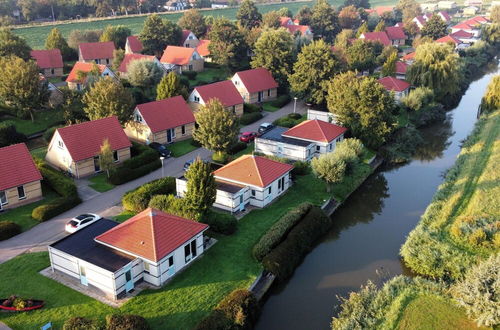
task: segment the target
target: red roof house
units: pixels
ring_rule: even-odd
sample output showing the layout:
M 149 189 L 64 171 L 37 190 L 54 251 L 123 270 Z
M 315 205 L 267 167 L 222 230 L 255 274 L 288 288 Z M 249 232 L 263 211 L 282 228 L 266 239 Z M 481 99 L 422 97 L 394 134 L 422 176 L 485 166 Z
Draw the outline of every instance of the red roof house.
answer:
M 103 42 L 81 43 L 79 45 L 79 62 L 93 62 L 97 64 L 101 64 L 111 66 L 113 61 L 113 53 L 115 49 L 114 42 L 110 41 L 111 42 Z
M 394 46 L 404 45 L 407 38 L 403 28 L 394 26 L 392 27 L 387 27 L 385 30 L 387 36 L 391 42 Z
M 209 48 L 210 40 L 202 39 L 199 42 L 197 48 L 196 46 L 196 50 L 201 57 L 207 62 L 209 62 L 211 61 L 209 57 L 210 53 Z
M 231 80 L 246 103 L 257 103 L 277 98 L 277 90 L 278 84 L 268 70 L 264 68 L 256 68 L 235 73 Z
M 319 120 L 307 120 L 291 128 L 282 134 L 283 136 L 293 138 L 316 142 L 326 143 L 330 143 L 343 135 L 347 130 L 346 128 L 339 126 L 334 124 Z
M 0 210 L 15 207 L 28 202 L 32 202 L 42 197 L 42 191 L 40 182 L 43 178 L 35 164 L 27 147 L 24 143 L 20 143 L 0 148 Z
M 87 76 L 94 70 L 98 70 L 100 77 L 104 77 L 109 76 L 115 79 L 115 75 L 107 66 L 93 63 L 76 62 L 66 80 L 68 84 L 68 88 L 72 89 L 81 90 L 85 88 L 87 83 Z
M 178 73 L 182 73 L 182 71 L 196 71 L 198 72 L 203 71 L 204 65 L 204 60 L 196 50 L 195 48 L 182 47 L 174 46 L 167 46 L 160 60 L 160 62 L 168 66 L 167 69 L 171 69 L 177 71 Z
M 126 38 L 125 53 L 127 54 L 134 53 L 139 54 L 142 52 L 143 48 L 142 42 L 141 42 L 137 36 L 130 36 Z
M 396 71 L 395 69 L 396 77 L 399 79 L 404 79 L 406 75 L 407 70 L 409 66 L 407 63 L 401 61 L 397 61 L 396 64 Z
M 305 25 L 287 25 L 286 28 L 292 35 L 295 35 L 295 33 L 300 33 L 300 35 L 309 39 L 311 39 L 313 38 L 313 34 L 309 26 Z
M 193 32 L 189 30 L 182 30 L 182 34 L 180 43 L 179 45 L 183 47 L 186 47 L 195 48 L 198 46 L 199 42 L 199 40 Z
M 435 41 L 435 42 L 440 43 L 446 43 L 446 44 L 450 43 L 454 44 L 455 47 L 460 44 L 461 44 L 461 41 L 458 39 L 450 35 L 446 35 L 446 36 L 440 38 Z
M 129 54 L 125 54 L 123 59 L 117 71 L 122 75 L 126 75 L 126 74 L 128 70 L 128 65 L 133 61 L 143 60 L 144 61 L 150 61 L 157 62 L 160 67 L 161 65 L 158 61 L 155 56 L 150 55 L 146 55 L 131 53 L 127 53 Z
M 42 74 L 46 77 L 63 76 L 63 69 L 64 65 L 61 53 L 59 49 L 52 49 L 50 50 L 32 50 L 30 56 L 36 61 L 37 65 L 40 69 Z
M 465 39 L 469 39 L 474 37 L 474 34 L 467 32 L 463 30 L 459 30 L 455 32 L 450 34 L 450 36 L 451 36 L 458 39 L 464 38 Z
M 287 17 L 280 17 L 280 25 L 283 27 L 287 27 L 289 25 L 293 25 L 294 23 L 294 22 L 291 18 Z
M 55 167 L 71 172 L 74 176 L 78 178 L 96 173 L 101 171 L 98 159 L 103 141 L 108 140 L 112 150 L 115 162 L 118 163 L 130 158 L 130 150 L 131 144 L 118 120 L 116 116 L 112 116 L 105 118 L 76 124 L 57 129 L 52 138 L 47 150 L 46 160 Z
M 384 46 L 388 46 L 392 44 L 386 32 L 382 31 L 378 31 L 380 32 L 366 32 L 361 34 L 359 38 L 367 41 L 374 42 L 378 42 L 382 44 Z
M 395 100 L 398 101 L 409 93 L 410 84 L 408 82 L 392 77 L 389 76 L 378 79 L 378 83 L 382 84 L 385 89 L 390 92 L 394 92 Z
M 408 64 L 414 63 L 413 62 L 415 58 L 416 52 L 411 52 L 407 54 L 402 57 L 402 60 Z
M 188 99 L 189 103 L 193 106 L 193 109 L 197 109 L 201 105 L 207 104 L 210 100 L 215 99 L 219 100 L 226 108 L 238 116 L 243 115 L 243 104 L 244 102 L 242 97 L 230 79 L 218 82 L 195 87 Z

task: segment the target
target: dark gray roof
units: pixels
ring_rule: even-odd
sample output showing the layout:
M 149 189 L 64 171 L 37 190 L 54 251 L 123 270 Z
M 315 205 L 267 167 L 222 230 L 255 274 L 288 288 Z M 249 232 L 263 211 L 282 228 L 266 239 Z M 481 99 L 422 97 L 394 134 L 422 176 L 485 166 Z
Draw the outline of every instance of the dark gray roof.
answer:
M 216 180 L 216 188 L 219 190 L 227 192 L 233 194 L 238 192 L 244 188 L 243 186 L 238 185 L 223 181 Z
M 102 219 L 50 245 L 51 247 L 107 270 L 113 272 L 118 270 L 136 258 L 112 249 L 94 241 L 95 237 L 120 224 L 115 221 L 107 219 Z
M 302 147 L 306 147 L 313 143 L 311 142 L 287 137 L 283 137 L 282 134 L 288 130 L 289 128 L 277 126 L 259 137 L 261 139 L 265 139 L 278 142 L 294 145 Z

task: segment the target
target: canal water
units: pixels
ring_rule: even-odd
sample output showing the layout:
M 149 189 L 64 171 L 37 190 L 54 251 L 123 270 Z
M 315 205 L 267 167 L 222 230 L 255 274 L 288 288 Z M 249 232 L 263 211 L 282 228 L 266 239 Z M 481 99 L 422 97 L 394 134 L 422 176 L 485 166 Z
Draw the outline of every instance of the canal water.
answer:
M 409 273 L 399 258 L 399 250 L 409 232 L 415 227 L 441 182 L 445 171 L 453 165 L 460 151 L 461 141 L 465 139 L 471 131 L 476 120 L 478 106 L 490 80 L 499 71 L 496 65 L 480 78 L 472 83 L 456 108 L 448 113 L 446 121 L 423 129 L 425 144 L 411 162 L 400 166 L 381 168 L 364 182 L 343 206 L 332 215 L 335 224 L 331 230 L 306 257 L 289 281 L 271 288 L 256 330 L 277 329 L 329 329 L 331 317 L 338 312 L 339 296 L 347 296 L 349 292 L 358 290 L 368 279 L 378 284 L 396 275 Z

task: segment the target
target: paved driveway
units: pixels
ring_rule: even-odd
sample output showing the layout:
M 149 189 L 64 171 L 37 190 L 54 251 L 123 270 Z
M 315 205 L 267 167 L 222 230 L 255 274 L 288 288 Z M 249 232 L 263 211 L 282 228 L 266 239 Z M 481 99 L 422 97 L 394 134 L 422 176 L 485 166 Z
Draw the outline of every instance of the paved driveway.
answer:
M 42 223 L 23 233 L 5 241 L 0 241 L 0 264 L 18 255 L 28 251 L 33 251 L 44 250 L 46 246 L 65 236 L 64 226 L 67 221 L 76 215 L 87 212 L 96 213 L 105 215 L 111 213 L 114 206 L 120 203 L 123 194 L 150 181 L 161 177 L 162 170 L 158 169 L 150 174 L 116 187 L 109 191 L 88 198 L 79 205 L 72 209 L 46 222 Z M 212 152 L 203 148 L 200 148 L 179 158 L 170 158 L 165 161 L 164 166 L 164 175 L 176 177 L 183 173 L 183 166 L 186 161 L 199 156 L 203 159 L 209 159 Z M 266 112 L 264 118 L 255 123 L 242 128 L 240 132 L 249 131 L 256 131 L 260 124 L 264 122 L 271 122 L 280 117 L 293 112 L 294 105 L 292 100 L 288 105 L 277 111 L 272 113 Z M 297 102 L 296 112 L 301 113 L 306 113 L 306 108 L 302 102 Z

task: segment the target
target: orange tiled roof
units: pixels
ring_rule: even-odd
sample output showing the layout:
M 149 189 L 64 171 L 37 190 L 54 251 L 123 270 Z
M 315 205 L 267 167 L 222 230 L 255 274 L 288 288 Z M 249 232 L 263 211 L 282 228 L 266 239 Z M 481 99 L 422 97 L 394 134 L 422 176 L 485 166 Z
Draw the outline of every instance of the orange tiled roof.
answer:
M 334 124 L 319 120 L 307 120 L 284 132 L 282 135 L 288 137 L 297 138 L 312 141 L 323 142 L 328 143 L 335 139 L 339 136 L 347 131 L 347 129 L 343 127 Z
M 183 47 L 173 46 L 167 46 L 161 58 L 160 62 L 170 64 L 180 65 L 180 66 L 184 65 L 188 65 L 195 50 L 194 48 Z

